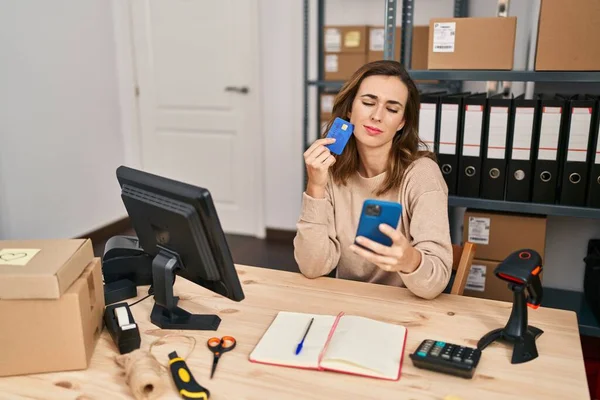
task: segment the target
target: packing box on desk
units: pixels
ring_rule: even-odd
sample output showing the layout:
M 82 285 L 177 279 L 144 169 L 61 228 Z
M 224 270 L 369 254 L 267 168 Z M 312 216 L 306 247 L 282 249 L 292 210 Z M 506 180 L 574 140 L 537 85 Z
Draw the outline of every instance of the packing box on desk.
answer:
M 86 369 L 88 365 L 103 327 L 104 296 L 100 258 L 94 258 L 83 272 L 59 299 L 0 300 L 0 319 L 1 323 L 0 336 L 0 376 L 4 376 Z
M 0 241 L 0 299 L 58 299 L 80 275 L 93 258 L 93 247 L 90 239 L 59 239 L 57 240 L 20 240 Z
M 532 216 L 520 214 L 467 210 L 464 215 L 463 234 L 463 242 L 471 242 L 476 244 L 475 258 L 481 260 L 502 261 L 513 252 L 521 249 L 528 248 L 537 251 L 544 261 L 547 219 L 543 216 Z
M 542 0 L 540 9 L 538 33 L 536 53 L 535 70 L 540 71 L 600 71 L 600 36 L 597 31 L 600 24 L 600 1 L 596 0 Z
M 437 18 L 430 20 L 428 48 L 428 69 L 443 70 L 513 70 L 516 29 L 516 17 L 493 17 L 491 18 Z

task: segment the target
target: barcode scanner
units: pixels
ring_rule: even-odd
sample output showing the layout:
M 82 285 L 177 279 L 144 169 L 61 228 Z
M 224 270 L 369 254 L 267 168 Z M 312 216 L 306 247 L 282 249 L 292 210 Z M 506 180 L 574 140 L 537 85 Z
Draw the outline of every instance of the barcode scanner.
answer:
M 482 350 L 496 340 L 504 340 L 514 345 L 511 363 L 515 364 L 527 362 L 538 357 L 537 347 L 535 341 L 544 331 L 528 324 L 527 306 L 537 309 L 541 303 L 543 295 L 543 291 L 540 278 L 540 274 L 543 268 L 541 256 L 535 251 L 531 249 L 522 249 L 512 253 L 495 269 L 494 273 L 498 278 L 508 282 L 508 288 L 513 291 L 513 306 L 511 314 L 505 327 L 494 330 L 488 333 L 479 340 L 477 347 Z

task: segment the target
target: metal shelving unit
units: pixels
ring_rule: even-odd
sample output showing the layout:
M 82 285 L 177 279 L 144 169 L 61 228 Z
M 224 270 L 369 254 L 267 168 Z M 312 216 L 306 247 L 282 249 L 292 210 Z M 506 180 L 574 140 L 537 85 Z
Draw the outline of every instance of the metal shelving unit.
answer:
M 578 207 L 550 204 L 531 203 L 519 202 L 513 202 L 454 196 L 449 196 L 448 203 L 450 207 L 462 207 L 473 208 L 492 211 L 501 211 L 517 213 L 542 215 L 551 216 L 560 216 L 584 218 L 600 219 L 600 209 L 584 207 Z
M 384 59 L 394 59 L 396 15 L 398 3 L 402 2 L 402 21 L 401 50 L 400 59 L 414 80 L 440 81 L 437 87 L 444 87 L 454 92 L 460 91 L 462 81 L 480 81 L 585 83 L 600 82 L 600 72 L 555 72 L 520 70 L 501 71 L 487 70 L 411 70 L 412 27 L 416 0 L 385 0 L 384 31 Z M 303 141 L 305 148 L 308 147 L 309 103 L 309 87 L 317 89 L 316 110 L 320 110 L 320 94 L 326 91 L 340 90 L 344 81 L 324 81 L 323 53 L 323 36 L 325 0 L 317 0 L 317 79 L 309 79 L 309 53 L 308 42 L 310 25 L 309 20 L 310 13 L 309 4 L 310 0 L 304 0 L 304 112 Z M 595 219 L 600 219 L 600 209 L 549 204 L 524 203 L 449 196 L 449 207 L 468 207 L 485 210 L 511 212 L 552 216 L 562 216 Z M 544 288 L 544 299 L 541 306 L 576 311 L 581 335 L 600 336 L 600 324 L 583 298 L 583 293 L 552 288 Z M 468 0 L 454 0 L 454 17 L 468 17 Z M 498 15 L 505 16 L 507 12 L 504 1 L 500 1 Z M 317 117 L 316 131 L 320 132 L 320 123 Z

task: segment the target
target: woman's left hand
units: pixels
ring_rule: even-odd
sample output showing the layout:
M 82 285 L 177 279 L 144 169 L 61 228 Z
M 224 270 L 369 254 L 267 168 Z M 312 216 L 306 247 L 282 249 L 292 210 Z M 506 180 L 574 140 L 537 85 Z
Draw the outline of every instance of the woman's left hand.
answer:
M 353 244 L 349 247 L 353 252 L 376 265 L 380 268 L 386 271 L 391 272 L 395 271 L 405 273 L 410 273 L 416 270 L 420 264 L 421 260 L 421 253 L 413 247 L 411 245 L 404 235 L 390 226 L 382 223 L 379 227 L 380 231 L 392 239 L 392 245 L 388 246 L 375 242 L 367 238 L 360 236 L 356 238 L 356 242 L 365 248 Z

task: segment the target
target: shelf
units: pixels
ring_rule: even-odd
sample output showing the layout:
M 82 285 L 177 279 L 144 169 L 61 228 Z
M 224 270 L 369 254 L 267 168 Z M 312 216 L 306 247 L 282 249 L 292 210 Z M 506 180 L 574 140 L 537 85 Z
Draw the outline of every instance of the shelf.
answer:
M 600 337 L 600 324 L 593 314 L 590 307 L 585 300 L 582 292 L 573 291 L 551 288 L 544 287 L 543 292 L 542 307 L 552 308 L 575 311 L 578 319 L 580 334 L 582 335 Z
M 494 211 L 502 211 L 529 214 L 534 214 L 552 216 L 559 216 L 600 219 L 600 209 L 581 207 L 577 207 L 549 204 L 528 203 L 481 199 L 482 198 L 472 198 L 453 196 L 449 196 L 448 202 L 449 206 L 456 207 L 463 207 Z
M 413 80 L 468 81 L 512 81 L 535 82 L 600 82 L 600 72 L 596 71 L 551 71 L 543 72 L 518 70 L 508 71 L 466 70 L 412 70 L 408 72 Z M 334 88 L 339 89 L 344 82 L 340 81 L 317 81 L 314 80 L 306 82 L 310 85 L 328 88 Z
M 475 81 L 513 81 L 536 82 L 596 82 L 600 81 L 600 72 L 574 71 L 551 71 L 543 72 L 519 70 L 505 71 L 464 70 L 463 70 L 421 70 L 417 71 L 409 71 L 411 77 L 416 80 L 425 79 L 448 80 Z

